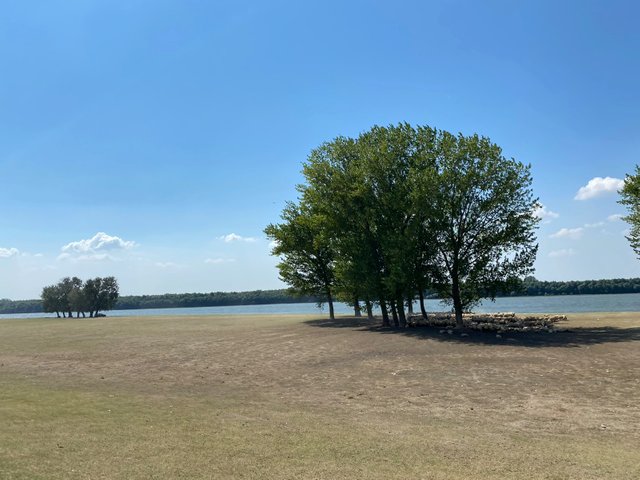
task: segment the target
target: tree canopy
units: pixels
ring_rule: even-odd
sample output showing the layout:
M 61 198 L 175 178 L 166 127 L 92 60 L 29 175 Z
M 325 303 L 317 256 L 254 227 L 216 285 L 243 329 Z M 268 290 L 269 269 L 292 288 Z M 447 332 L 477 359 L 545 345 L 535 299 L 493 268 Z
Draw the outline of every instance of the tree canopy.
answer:
M 622 218 L 631 225 L 629 236 L 626 236 L 635 252 L 640 258 L 640 167 L 636 166 L 635 174 L 627 174 L 623 187 L 620 192 L 621 198 L 618 203 L 626 206 L 628 210 L 628 215 Z
M 275 243 L 272 253 L 276 255 L 283 254 L 284 258 L 279 264 L 280 278 L 301 294 L 320 295 L 327 298 L 330 309 L 330 317 L 334 318 L 333 301 L 333 295 L 334 273 L 332 267 L 334 260 L 334 253 L 324 227 L 324 218 L 302 201 L 299 205 L 288 203 L 282 214 L 285 223 L 277 225 L 271 224 L 265 228 L 265 232 Z
M 113 309 L 119 297 L 119 287 L 115 277 L 110 276 L 105 278 L 98 277 L 84 281 L 76 277 L 66 277 L 60 280 L 57 284 L 44 287 L 41 295 L 42 301 L 42 307 L 45 312 L 55 313 L 59 318 L 61 313 L 63 317 L 72 317 L 74 311 L 78 317 L 82 314 L 83 318 L 88 311 L 90 317 L 97 316 L 99 312 Z
M 532 273 L 537 249 L 534 232 L 538 220 L 532 214 L 537 202 L 532 193 L 529 167 L 512 159 L 504 158 L 499 147 L 486 138 L 457 136 L 442 131 L 438 136 L 438 160 L 430 194 L 423 197 L 428 227 L 436 254 L 432 261 L 434 275 L 433 282 L 439 292 L 453 303 L 458 326 L 462 326 L 462 311 L 472 306 L 482 297 L 494 298 L 498 292 L 514 288 L 524 276 Z
M 419 296 L 424 315 L 423 292 L 430 287 L 452 303 L 460 327 L 462 323 L 462 313 L 484 296 L 493 297 L 502 291 L 519 285 L 523 277 L 531 273 L 537 250 L 534 232 L 538 220 L 532 215 L 538 201 L 532 195 L 530 167 L 503 156 L 500 148 L 485 137 L 455 135 L 426 126 L 414 127 L 405 123 L 386 127 L 375 126 L 355 139 L 339 137 L 313 150 L 303 168 L 305 183 L 298 186 L 299 202 L 288 204 L 282 215 L 282 223 L 268 226 L 264 232 L 278 243 L 272 254 L 281 256 L 280 277 L 294 289 L 303 292 L 330 292 L 358 307 L 361 300 L 369 307 L 374 302 L 380 306 L 384 325 L 390 325 L 389 312 L 396 326 L 405 325 L 405 302 Z M 300 234 L 300 225 L 306 225 L 305 235 Z

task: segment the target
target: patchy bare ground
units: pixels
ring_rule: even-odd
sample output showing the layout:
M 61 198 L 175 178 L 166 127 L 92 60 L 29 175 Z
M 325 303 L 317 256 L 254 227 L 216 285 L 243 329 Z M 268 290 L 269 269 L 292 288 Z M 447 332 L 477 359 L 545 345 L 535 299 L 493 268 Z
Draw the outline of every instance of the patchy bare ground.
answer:
M 301 316 L 205 317 L 151 317 L 92 319 L 0 320 L 0 478 L 431 478 L 436 479 L 489 478 L 640 478 L 640 313 L 570 315 L 562 333 L 510 333 L 498 338 L 492 333 L 440 334 L 438 328 L 414 328 L 401 331 L 381 329 L 366 320 L 343 318 L 333 321 Z

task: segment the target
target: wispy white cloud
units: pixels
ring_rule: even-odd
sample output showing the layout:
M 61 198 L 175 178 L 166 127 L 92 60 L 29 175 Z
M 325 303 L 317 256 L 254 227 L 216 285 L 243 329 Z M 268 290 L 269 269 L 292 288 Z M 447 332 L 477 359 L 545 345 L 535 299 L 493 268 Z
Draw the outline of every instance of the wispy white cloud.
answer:
M 278 246 L 279 244 L 279 242 L 277 240 L 273 240 L 269 242 L 268 246 L 270 250 L 271 250 Z
M 533 215 L 538 218 L 548 223 L 553 219 L 557 219 L 560 215 L 559 214 L 550 210 L 543 204 L 539 204 L 539 206 L 533 211 Z
M 156 266 L 160 268 L 169 268 L 178 267 L 179 265 L 173 262 L 156 262 L 155 265 Z
M 132 241 L 126 241 L 119 237 L 115 236 L 111 236 L 103 232 L 97 232 L 92 238 L 71 242 L 62 247 L 62 252 L 69 253 L 84 253 L 114 250 L 127 250 L 136 246 L 136 243 Z
M 575 255 L 577 253 L 574 249 L 570 248 L 568 249 L 563 249 L 551 251 L 548 255 L 548 256 L 553 258 L 562 257 L 566 257 Z
M 219 264 L 235 262 L 235 258 L 208 258 L 203 262 L 206 264 Z
M 614 193 L 623 188 L 624 180 L 612 177 L 594 177 L 584 186 L 579 189 L 574 198 L 576 200 L 586 200 L 602 196 L 610 193 Z
M 588 223 L 583 226 L 586 228 L 596 228 L 601 227 L 605 225 L 605 222 L 598 222 L 594 223 Z
M 234 233 L 230 233 L 230 234 L 220 236 L 218 239 L 222 240 L 227 243 L 236 242 L 255 242 L 257 239 L 253 237 L 244 237 L 240 235 L 238 235 Z
M 610 222 L 622 221 L 623 215 L 622 214 L 612 214 L 607 217 L 607 220 Z
M 66 252 L 62 252 L 57 258 L 57 260 L 64 261 L 80 262 L 103 261 L 117 261 L 119 260 L 115 257 L 106 253 L 98 253 L 76 254 L 71 254 Z
M 40 258 L 44 257 L 44 254 L 40 253 L 33 254 L 29 252 L 21 251 L 19 251 L 19 256 L 23 258 Z
M 550 236 L 550 238 L 567 238 L 576 240 L 581 238 L 584 232 L 584 228 L 580 227 L 576 228 L 563 228 L 558 231 Z
M 95 254 L 80 255 L 77 259 L 77 260 L 82 261 L 102 261 L 106 260 L 111 261 L 117 261 L 118 259 L 108 254 L 104 253 L 93 253 Z
M 16 248 L 1 248 L 0 246 L 0 258 L 8 258 L 19 255 L 20 251 Z

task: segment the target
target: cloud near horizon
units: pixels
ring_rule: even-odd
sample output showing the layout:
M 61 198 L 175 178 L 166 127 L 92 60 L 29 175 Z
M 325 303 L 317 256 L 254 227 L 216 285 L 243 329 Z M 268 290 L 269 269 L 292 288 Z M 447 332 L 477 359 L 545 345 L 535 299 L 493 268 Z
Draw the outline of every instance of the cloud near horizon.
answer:
M 624 184 L 624 180 L 612 177 L 594 177 L 584 186 L 579 189 L 574 198 L 574 200 L 586 200 L 606 195 L 606 194 L 615 193 L 622 189 Z
M 570 248 L 568 249 L 563 249 L 551 251 L 548 255 L 548 256 L 553 258 L 573 256 L 577 253 L 574 249 Z
M 0 246 L 0 258 L 8 258 L 19 255 L 20 251 L 16 248 L 13 247 L 9 248 L 1 248 Z
M 579 227 L 577 228 L 563 228 L 558 231 L 550 236 L 550 238 L 568 238 L 576 240 L 581 238 L 584 232 L 584 227 Z
M 214 264 L 231 263 L 236 261 L 235 258 L 208 258 L 203 262 L 206 264 Z
M 79 262 L 88 261 L 102 261 L 106 260 L 111 261 L 117 261 L 118 259 L 106 253 L 101 253 L 85 254 L 74 256 L 67 253 L 64 253 L 60 255 L 59 254 L 58 259 L 62 260 L 67 259 L 71 259 L 74 261 L 81 261 Z
M 539 204 L 539 205 L 533 212 L 534 217 L 536 217 L 542 220 L 546 220 L 545 223 L 549 223 L 552 219 L 556 219 L 560 216 L 559 214 L 550 210 L 543 204 Z
M 154 265 L 160 268 L 167 268 L 178 267 L 179 265 L 173 262 L 167 261 L 169 262 L 156 262 Z
M 596 228 L 605 226 L 605 223 L 603 222 L 598 222 L 594 223 L 588 223 L 583 226 L 586 228 Z
M 230 233 L 230 234 L 220 236 L 218 239 L 222 240 L 226 243 L 237 242 L 255 242 L 257 239 L 253 237 L 244 237 L 240 235 L 238 235 L 234 233 Z
M 273 240 L 268 243 L 268 246 L 270 250 L 271 250 L 275 248 L 279 245 L 279 242 L 277 240 Z

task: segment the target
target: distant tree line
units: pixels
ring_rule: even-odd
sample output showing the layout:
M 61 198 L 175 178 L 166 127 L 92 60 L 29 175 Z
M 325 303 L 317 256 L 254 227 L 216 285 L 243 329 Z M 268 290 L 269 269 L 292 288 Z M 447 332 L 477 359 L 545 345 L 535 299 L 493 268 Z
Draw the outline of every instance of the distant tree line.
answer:
M 321 301 L 319 297 L 308 295 L 298 295 L 287 289 L 279 289 L 275 290 L 260 290 L 240 292 L 220 292 L 198 293 L 167 294 L 157 295 L 126 296 L 120 297 L 115 308 L 122 309 L 172 308 L 204 307 L 248 305 L 294 303 L 307 303 Z
M 60 280 L 57 284 L 44 287 L 41 295 L 42 303 L 42 310 L 46 313 L 55 313 L 59 316 L 72 318 L 74 312 L 79 317 L 88 315 L 92 317 L 98 316 L 100 311 L 112 310 L 118 300 L 119 290 L 117 280 L 112 276 L 103 278 L 98 277 L 84 281 L 77 277 L 66 277 Z
M 10 314 L 33 313 L 38 313 L 43 312 L 42 303 L 42 299 L 17 300 L 13 300 L 4 298 L 6 299 L 0 299 L 0 314 Z
M 125 310 L 132 309 L 168 308 L 208 307 L 223 306 L 295 303 L 318 303 L 325 300 L 317 296 L 309 295 L 299 295 L 287 289 L 276 289 L 274 290 L 260 290 L 241 292 L 217 292 L 150 295 L 119 296 L 113 308 Z M 0 299 L 0 313 L 4 314 L 15 313 L 38 313 L 44 311 L 42 299 L 24 300 L 15 301 L 7 299 Z M 67 314 L 69 310 L 64 310 Z
M 541 281 L 532 276 L 525 278 L 523 282 L 523 290 L 512 292 L 507 295 L 516 296 L 533 296 L 556 295 L 604 294 L 640 293 L 640 278 L 620 279 L 610 279 L 575 281 Z

